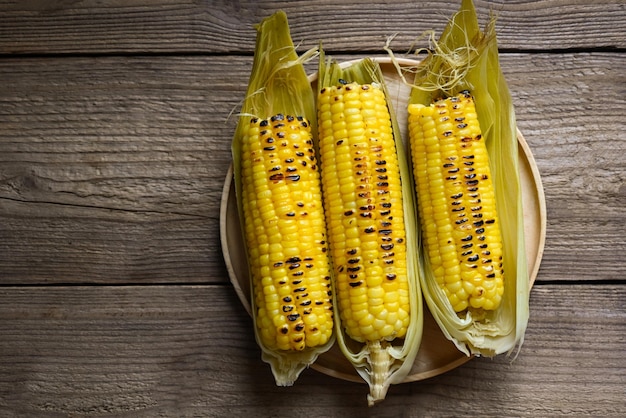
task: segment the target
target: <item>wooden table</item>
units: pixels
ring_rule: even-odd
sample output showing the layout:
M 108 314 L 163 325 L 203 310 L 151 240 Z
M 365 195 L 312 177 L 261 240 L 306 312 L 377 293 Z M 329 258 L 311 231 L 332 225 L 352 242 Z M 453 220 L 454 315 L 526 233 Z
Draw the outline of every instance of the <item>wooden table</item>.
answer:
M 392 387 L 384 403 L 368 409 L 365 385 L 338 379 L 309 368 L 292 388 L 277 388 L 253 338 L 251 321 L 232 288 L 222 256 L 219 234 L 219 206 L 230 157 L 230 143 L 251 67 L 255 36 L 252 25 L 281 7 L 287 12 L 300 52 L 323 40 L 326 50 L 338 59 L 382 55 L 386 37 L 397 32 L 394 48 L 403 52 L 427 29 L 441 30 L 459 2 L 191 1 L 84 1 L 0 1 L 0 417 L 162 417 L 251 416 L 330 417 L 359 416 L 626 416 L 626 177 L 624 119 L 626 112 L 626 6 L 623 1 L 476 1 L 483 22 L 490 9 L 497 13 L 502 66 L 513 94 L 519 126 L 534 154 L 545 189 L 548 221 L 544 257 L 531 296 L 531 316 L 524 345 L 515 362 L 505 356 L 474 359 L 440 376 Z

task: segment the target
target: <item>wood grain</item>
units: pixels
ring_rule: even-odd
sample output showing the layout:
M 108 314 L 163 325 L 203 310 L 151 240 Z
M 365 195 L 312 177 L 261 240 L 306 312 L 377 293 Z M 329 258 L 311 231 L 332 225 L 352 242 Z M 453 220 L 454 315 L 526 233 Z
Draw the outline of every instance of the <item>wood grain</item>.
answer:
M 309 48 L 323 41 L 329 51 L 359 51 L 380 52 L 388 35 L 398 34 L 393 45 L 404 51 L 427 30 L 441 31 L 448 19 L 458 8 L 458 2 L 392 0 L 382 3 L 372 0 L 357 2 L 332 2 L 327 0 L 262 2 L 248 1 L 135 0 L 129 1 L 71 1 L 26 0 L 18 2 L 0 1 L 0 54 L 32 54 L 191 53 L 250 54 L 254 48 L 254 24 L 279 9 L 285 10 L 290 18 L 294 40 Z M 602 48 L 625 48 L 626 10 L 623 2 L 614 0 L 588 2 L 579 0 L 519 1 L 499 1 L 476 1 L 476 6 L 483 22 L 492 10 L 498 15 L 499 46 L 506 49 L 528 50 Z M 421 46 L 426 45 L 422 37 Z
M 307 370 L 293 388 L 277 388 L 250 332 L 251 322 L 229 286 L 92 286 L 0 287 L 0 416 L 50 417 L 95 415 L 141 417 L 175 416 L 329 416 L 385 416 L 545 416 L 566 415 L 619 416 L 623 411 L 623 391 L 626 375 L 622 355 L 626 347 L 625 286 L 579 285 L 573 286 L 539 285 L 532 291 L 530 321 L 524 345 L 515 362 L 503 355 L 494 359 L 475 359 L 452 371 L 429 380 L 392 386 L 385 402 L 368 411 L 365 403 L 366 385 L 335 379 L 313 370 Z
M 230 160 L 230 145 L 239 103 L 243 99 L 252 60 L 248 57 L 77 57 L 69 58 L 32 58 L 0 60 L 0 79 L 6 81 L 0 97 L 0 218 L 0 276 L 4 283 L 187 283 L 226 282 L 219 243 L 218 214 L 223 182 Z M 626 270 L 622 208 L 626 205 L 625 164 L 612 156 L 626 151 L 626 141 L 619 125 L 611 122 L 626 113 L 624 100 L 626 53 L 568 53 L 564 54 L 503 54 L 501 60 L 515 100 L 518 124 L 535 155 L 544 184 L 548 213 L 548 243 L 538 280 L 625 280 L 614 272 Z

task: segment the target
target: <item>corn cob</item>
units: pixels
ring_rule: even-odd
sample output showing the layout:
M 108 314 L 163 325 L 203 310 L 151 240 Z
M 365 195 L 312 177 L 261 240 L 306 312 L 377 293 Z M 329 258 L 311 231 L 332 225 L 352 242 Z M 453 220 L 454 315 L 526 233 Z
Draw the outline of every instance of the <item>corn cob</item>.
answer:
M 333 259 L 336 267 L 336 288 L 340 314 L 347 333 L 352 339 L 362 342 L 394 339 L 405 335 L 409 320 L 409 289 L 406 265 L 406 246 L 400 175 L 389 114 L 383 91 L 374 85 L 352 83 L 321 89 L 318 100 L 323 178 Z
M 502 244 L 487 151 L 478 121 L 473 99 L 467 90 L 457 95 L 437 101 L 429 106 L 414 104 L 409 106 L 409 130 L 411 149 L 418 196 L 418 207 L 423 229 L 423 236 L 431 267 L 438 285 L 444 291 L 454 310 L 459 313 L 469 309 L 496 310 L 499 306 L 504 292 L 503 282 Z
M 521 187 L 518 168 L 518 147 L 515 115 L 510 93 L 499 64 L 494 17 L 489 20 L 484 31 L 480 29 L 472 0 L 462 0 L 460 10 L 453 16 L 438 40 L 430 39 L 433 48 L 417 67 L 408 106 L 411 149 L 418 204 L 418 216 L 423 234 L 421 287 L 429 310 L 445 335 L 465 354 L 490 356 L 511 351 L 522 344 L 529 313 L 529 280 L 525 250 Z
M 334 344 L 334 331 L 330 261 L 327 250 L 325 216 L 322 202 L 320 177 L 313 137 L 316 130 L 316 111 L 313 91 L 303 67 L 303 61 L 317 54 L 316 48 L 298 57 L 291 39 L 286 15 L 281 10 L 257 25 L 257 41 L 252 73 L 233 142 L 233 161 L 237 199 L 251 280 L 251 300 L 255 337 L 262 351 L 262 359 L 270 365 L 277 385 L 291 386 L 303 370 Z
M 256 322 L 263 345 L 274 350 L 301 350 L 326 344 L 330 340 L 333 330 L 330 276 L 320 182 L 309 124 L 302 118 L 277 114 L 268 119 L 251 118 L 249 133 L 242 140 L 242 195 L 245 233 L 252 274 L 256 313 Z
M 321 57 L 319 70 L 318 120 L 323 189 L 333 267 L 338 340 L 343 351 L 370 386 L 369 405 L 384 399 L 390 383 L 401 382 L 411 368 L 421 337 L 421 320 L 420 297 L 414 257 L 408 257 L 407 253 L 415 254 L 415 236 L 406 232 L 406 224 L 411 225 L 413 207 L 410 181 L 402 182 L 402 172 L 410 179 L 408 165 L 395 141 L 394 124 L 382 85 L 382 76 L 371 79 L 379 69 L 371 60 L 365 60 L 355 66 L 352 72 L 340 70 L 334 63 L 327 66 Z M 348 338 L 363 344 L 357 355 L 349 348 Z M 340 82 L 339 75 L 352 81 Z

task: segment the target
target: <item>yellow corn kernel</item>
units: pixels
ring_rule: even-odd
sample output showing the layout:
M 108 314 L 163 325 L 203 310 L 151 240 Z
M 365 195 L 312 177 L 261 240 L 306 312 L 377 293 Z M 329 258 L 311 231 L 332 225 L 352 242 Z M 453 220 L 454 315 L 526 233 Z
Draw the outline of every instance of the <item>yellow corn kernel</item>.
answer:
M 418 197 L 418 208 L 430 262 L 438 283 L 445 292 L 454 310 L 460 312 L 469 309 L 495 310 L 500 305 L 504 286 L 502 263 L 502 240 L 495 205 L 495 198 L 487 152 L 478 121 L 472 96 L 466 90 L 455 96 L 440 100 L 429 106 L 409 105 L 409 129 L 415 181 Z
M 306 348 L 324 345 L 331 338 L 333 330 L 333 316 L 331 295 L 330 268 L 327 251 L 325 221 L 322 202 L 320 178 L 309 125 L 305 119 L 278 114 L 268 119 L 252 118 L 247 134 L 243 138 L 241 151 L 243 222 L 253 282 L 252 284 L 256 310 L 256 322 L 262 342 L 270 349 L 302 351 Z
M 327 220 L 332 227 L 329 234 L 336 284 L 339 313 L 347 334 L 356 341 L 369 342 L 403 337 L 407 332 L 409 313 L 409 298 L 399 298 L 397 294 L 408 294 L 409 284 L 407 274 L 404 217 L 399 169 L 390 116 L 383 91 L 374 84 L 350 84 L 322 88 L 318 98 L 318 120 L 321 155 L 322 179 Z M 397 316 L 388 313 L 397 312 Z

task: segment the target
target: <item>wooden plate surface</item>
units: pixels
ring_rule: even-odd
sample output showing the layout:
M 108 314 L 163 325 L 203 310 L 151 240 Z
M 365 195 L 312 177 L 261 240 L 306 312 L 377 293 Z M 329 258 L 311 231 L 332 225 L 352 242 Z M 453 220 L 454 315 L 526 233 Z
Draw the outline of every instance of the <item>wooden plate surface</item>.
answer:
M 539 173 L 532 153 L 522 134 L 518 130 L 519 168 L 522 187 L 526 250 L 531 287 L 535 280 L 543 254 L 546 230 L 546 217 L 545 198 Z M 225 180 L 220 211 L 220 234 L 223 253 L 229 277 L 239 298 L 247 312 L 251 314 L 249 274 L 245 257 L 239 216 L 237 209 L 231 164 Z M 424 325 L 422 342 L 412 369 L 405 381 L 418 381 L 438 375 L 457 367 L 471 359 L 456 349 L 453 343 L 446 339 L 424 303 Z M 384 73 L 387 87 L 404 138 L 406 138 L 407 102 L 410 89 L 401 79 L 390 59 L 384 58 L 377 58 Z M 325 374 L 346 380 L 357 382 L 363 382 L 336 344 L 329 351 L 321 355 L 311 367 Z M 416 66 L 419 61 L 400 58 L 399 64 L 403 66 Z M 315 88 L 316 74 L 309 77 Z M 344 62 L 344 67 L 352 62 Z

